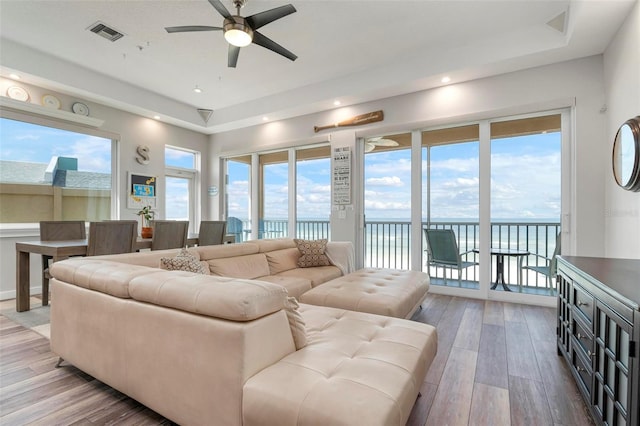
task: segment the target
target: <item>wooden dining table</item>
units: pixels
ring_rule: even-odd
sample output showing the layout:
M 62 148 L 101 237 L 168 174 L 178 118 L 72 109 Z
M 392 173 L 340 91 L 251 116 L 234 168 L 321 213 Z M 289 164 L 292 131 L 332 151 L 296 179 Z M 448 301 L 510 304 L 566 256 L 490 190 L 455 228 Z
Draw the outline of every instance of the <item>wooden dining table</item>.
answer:
M 87 252 L 88 239 L 82 239 L 78 240 L 54 241 L 40 241 L 16 242 L 16 311 L 21 312 L 30 310 L 30 253 L 51 256 L 53 262 L 65 259 L 72 256 L 85 256 Z M 136 250 L 150 249 L 151 245 L 152 239 L 138 237 L 136 244 Z M 198 244 L 198 238 L 197 234 L 189 234 L 187 241 L 187 246 L 193 246 Z M 225 242 L 235 242 L 234 235 L 226 235 Z M 43 305 L 48 305 L 48 298 L 43 297 Z

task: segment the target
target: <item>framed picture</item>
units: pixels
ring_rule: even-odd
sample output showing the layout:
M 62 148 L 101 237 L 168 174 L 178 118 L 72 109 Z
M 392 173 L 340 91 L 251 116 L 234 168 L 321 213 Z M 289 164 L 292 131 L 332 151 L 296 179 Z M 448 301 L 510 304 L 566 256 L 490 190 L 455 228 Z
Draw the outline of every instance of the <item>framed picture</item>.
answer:
M 128 175 L 128 187 L 127 208 L 138 209 L 148 205 L 152 209 L 156 209 L 156 186 L 157 178 L 154 176 L 150 176 L 140 175 L 129 172 Z

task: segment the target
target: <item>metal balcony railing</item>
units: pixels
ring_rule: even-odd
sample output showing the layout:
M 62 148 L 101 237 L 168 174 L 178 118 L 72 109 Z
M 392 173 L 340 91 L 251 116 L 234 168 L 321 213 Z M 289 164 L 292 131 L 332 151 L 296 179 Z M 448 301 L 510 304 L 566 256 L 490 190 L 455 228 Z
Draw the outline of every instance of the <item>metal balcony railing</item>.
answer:
M 397 269 L 411 269 L 411 223 L 407 221 L 365 221 L 364 253 L 364 266 Z M 560 223 L 556 222 L 495 222 L 491 224 L 491 247 L 496 248 L 509 248 L 529 251 L 530 255 L 521 260 L 524 265 L 545 266 L 544 260 L 536 255 L 550 259 L 554 252 L 557 236 L 560 231 Z M 422 229 L 452 229 L 456 236 L 460 252 L 467 252 L 479 247 L 479 222 L 438 221 L 422 224 Z M 504 274 L 507 285 L 512 286 L 514 290 L 531 289 L 548 290 L 546 277 L 531 270 L 522 270 L 522 281 L 518 285 L 520 270 L 517 257 L 505 257 Z M 330 228 L 328 220 L 297 220 L 297 238 L 312 239 L 325 238 L 330 239 Z M 264 220 L 264 239 L 287 235 L 288 220 Z M 423 235 L 422 242 L 423 253 L 421 269 L 430 274 L 434 285 L 444 284 L 443 268 L 428 267 L 428 252 L 426 242 Z M 461 277 L 465 287 L 478 288 L 478 266 L 464 269 Z M 465 260 L 479 262 L 481 254 L 470 252 Z M 447 285 L 458 285 L 457 272 L 453 272 L 455 279 L 447 280 Z M 492 259 L 492 280 L 495 275 L 495 259 Z M 541 294 L 551 294 L 547 292 L 542 291 Z M 247 222 L 244 227 L 250 228 Z M 450 269 L 445 272 L 451 274 Z

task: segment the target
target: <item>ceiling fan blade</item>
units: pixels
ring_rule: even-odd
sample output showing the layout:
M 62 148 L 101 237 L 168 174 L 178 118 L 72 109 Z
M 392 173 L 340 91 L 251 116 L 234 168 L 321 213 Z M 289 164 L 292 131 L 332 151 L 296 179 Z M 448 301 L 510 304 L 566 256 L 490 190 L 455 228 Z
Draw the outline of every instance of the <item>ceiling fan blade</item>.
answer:
M 236 66 L 240 50 L 240 47 L 239 47 L 229 44 L 228 55 L 228 67 L 230 67 L 235 68 Z
M 225 18 L 227 18 L 231 17 L 231 15 L 224 5 L 222 3 L 220 0 L 208 0 L 211 5 Z
M 224 29 L 220 27 L 204 26 L 176 26 L 174 27 L 165 27 L 165 30 L 169 33 L 187 32 L 208 31 L 216 31 Z
M 380 146 L 391 147 L 399 146 L 398 142 L 395 141 L 390 139 L 380 138 L 373 138 L 366 141 L 376 146 Z
M 288 15 L 296 12 L 295 7 L 290 4 L 283 6 L 279 7 L 255 14 L 245 18 L 250 27 L 254 30 L 256 30 L 269 23 Z
M 267 37 L 263 35 L 257 31 L 254 31 L 253 41 L 252 42 L 258 45 L 268 49 L 285 57 L 293 61 L 297 60 L 297 56 L 288 50 Z
M 365 150 L 364 148 L 365 153 L 367 153 L 372 151 L 376 148 L 375 147 L 372 143 L 366 142 L 365 145 Z

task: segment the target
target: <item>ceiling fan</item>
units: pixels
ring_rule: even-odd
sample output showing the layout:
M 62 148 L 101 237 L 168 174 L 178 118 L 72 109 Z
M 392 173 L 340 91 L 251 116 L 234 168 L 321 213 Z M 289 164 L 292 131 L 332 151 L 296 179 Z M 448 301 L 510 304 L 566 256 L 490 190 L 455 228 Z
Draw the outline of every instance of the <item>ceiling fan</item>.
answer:
M 207 0 L 224 18 L 223 27 L 205 26 L 186 26 L 164 27 L 168 33 L 209 31 L 223 31 L 224 36 L 229 44 L 228 57 L 228 67 L 236 68 L 240 48 L 253 43 L 268 49 L 293 61 L 297 59 L 296 55 L 256 30 L 276 20 L 296 12 L 295 8 L 290 4 L 265 11 L 246 17 L 240 16 L 240 9 L 246 4 L 247 0 L 232 0 L 237 10 L 237 15 L 231 15 L 227 9 L 220 0 Z
M 370 152 L 374 150 L 377 146 L 392 147 L 399 146 L 398 142 L 391 139 L 387 139 L 382 137 L 373 137 L 375 138 L 370 138 L 365 141 L 365 152 Z

